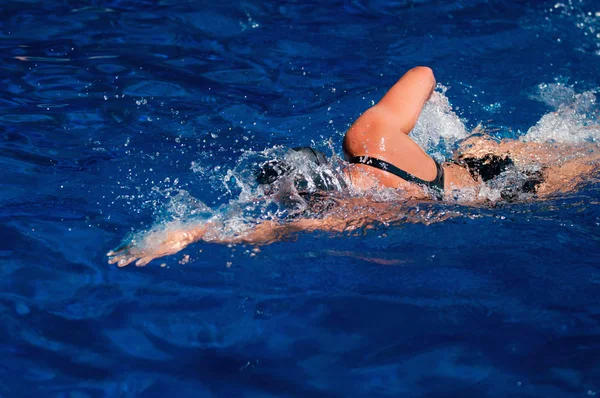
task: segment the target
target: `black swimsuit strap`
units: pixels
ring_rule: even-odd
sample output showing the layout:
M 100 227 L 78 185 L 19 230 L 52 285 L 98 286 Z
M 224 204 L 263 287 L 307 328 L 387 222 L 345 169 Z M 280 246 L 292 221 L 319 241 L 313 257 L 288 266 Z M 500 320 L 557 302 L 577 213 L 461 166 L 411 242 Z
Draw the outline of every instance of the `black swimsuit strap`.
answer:
M 356 156 L 349 159 L 349 163 L 363 164 L 371 166 L 391 173 L 401 178 L 406 181 L 424 186 L 439 192 L 443 192 L 444 186 L 444 171 L 442 167 L 438 162 L 434 160 L 436 167 L 437 174 L 435 179 L 431 181 L 425 181 L 385 161 L 375 158 L 367 156 Z

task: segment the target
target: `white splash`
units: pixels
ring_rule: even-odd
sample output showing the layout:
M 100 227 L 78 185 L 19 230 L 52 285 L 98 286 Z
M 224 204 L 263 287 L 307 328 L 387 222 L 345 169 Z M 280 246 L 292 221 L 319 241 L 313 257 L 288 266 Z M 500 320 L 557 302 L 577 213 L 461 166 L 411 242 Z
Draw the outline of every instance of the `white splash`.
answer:
M 442 160 L 451 154 L 456 142 L 470 135 L 464 124 L 453 110 L 445 93 L 448 89 L 444 86 L 438 83 L 437 90 L 432 95 L 430 99 L 425 105 L 415 127 L 411 133 L 412 139 L 428 153 L 435 158 Z
M 537 87 L 537 92 L 532 98 L 539 100 L 556 109 L 544 115 L 520 140 L 524 141 L 553 142 L 577 144 L 588 142 L 595 142 L 600 140 L 599 109 L 595 92 L 589 91 L 578 94 L 571 88 L 559 83 L 541 84 Z

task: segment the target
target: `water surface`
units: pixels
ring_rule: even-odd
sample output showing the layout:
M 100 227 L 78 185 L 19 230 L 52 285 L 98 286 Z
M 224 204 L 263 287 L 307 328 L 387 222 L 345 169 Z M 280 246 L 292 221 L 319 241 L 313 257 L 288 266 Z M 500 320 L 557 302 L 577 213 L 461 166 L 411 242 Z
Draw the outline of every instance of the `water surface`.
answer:
M 600 282 L 599 184 L 593 180 L 572 194 L 545 201 L 471 208 L 455 204 L 424 204 L 433 214 L 454 211 L 462 215 L 439 223 L 382 225 L 358 234 L 306 234 L 259 249 L 200 243 L 143 269 L 109 267 L 103 255 L 129 232 L 147 228 L 162 219 L 184 216 L 196 199 L 213 208 L 237 200 L 241 192 L 224 179 L 246 153 L 276 146 L 311 145 L 340 154 L 340 142 L 349 124 L 413 65 L 431 65 L 440 84 L 440 103 L 427 109 L 414 138 L 441 157 L 480 122 L 500 137 L 519 137 L 529 133 L 563 142 L 595 141 L 599 114 L 596 99 L 600 69 L 600 9 L 595 1 L 455 1 L 215 2 L 137 1 L 78 2 L 53 0 L 45 2 L 7 1 L 0 15 L 0 237 L 0 397 L 218 397 L 349 397 L 482 397 L 579 397 L 596 395 L 600 387 L 600 307 L 597 294 Z

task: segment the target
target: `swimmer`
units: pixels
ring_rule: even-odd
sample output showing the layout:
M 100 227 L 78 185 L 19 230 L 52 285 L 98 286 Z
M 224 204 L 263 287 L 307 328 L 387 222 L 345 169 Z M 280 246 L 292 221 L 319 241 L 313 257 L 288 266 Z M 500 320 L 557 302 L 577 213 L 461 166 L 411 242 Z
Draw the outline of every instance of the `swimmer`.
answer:
M 600 158 L 598 147 L 590 144 L 566 145 L 508 140 L 498 142 L 492 138 L 476 134 L 462 142 L 452 161 L 441 164 L 432 158 L 409 137 L 425 104 L 430 98 L 437 83 L 429 67 L 417 67 L 407 71 L 377 104 L 367 110 L 351 125 L 343 140 L 343 151 L 347 162 L 341 176 L 316 174 L 310 179 L 293 177 L 294 190 L 287 190 L 309 203 L 309 208 L 302 208 L 287 220 L 261 220 L 250 227 L 236 233 L 222 234 L 223 222 L 215 219 L 202 222 L 173 223 L 155 228 L 139 238 L 135 238 L 107 254 L 111 263 L 122 267 L 134 262 L 138 266 L 143 266 L 156 258 L 176 253 L 192 243 L 201 240 L 218 243 L 245 243 L 257 245 L 266 244 L 283 239 L 298 232 L 319 230 L 341 232 L 363 227 L 374 221 L 387 222 L 399 219 L 397 206 L 372 200 L 367 194 L 341 197 L 327 193 L 348 190 L 365 193 L 385 189 L 401 191 L 404 197 L 419 200 L 442 200 L 452 198 L 455 192 L 473 191 L 471 203 L 483 201 L 477 192 L 501 175 L 517 175 L 512 184 L 505 184 L 501 194 L 503 200 L 510 201 L 525 193 L 541 199 L 553 194 L 572 191 L 577 185 L 596 173 Z M 256 175 L 258 183 L 269 187 L 291 173 L 291 166 L 282 161 L 269 161 L 264 163 Z M 292 156 L 299 156 L 308 164 L 320 166 L 329 162 L 322 153 L 311 148 L 294 148 Z M 409 222 L 412 211 L 403 209 Z M 292 200 L 280 194 L 280 201 Z

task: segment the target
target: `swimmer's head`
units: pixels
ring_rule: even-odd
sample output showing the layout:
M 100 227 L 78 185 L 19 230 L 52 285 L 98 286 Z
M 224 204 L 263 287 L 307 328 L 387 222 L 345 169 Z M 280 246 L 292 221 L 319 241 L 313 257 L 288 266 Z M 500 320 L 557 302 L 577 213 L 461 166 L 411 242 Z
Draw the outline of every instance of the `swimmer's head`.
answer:
M 322 172 L 317 171 L 317 167 L 329 164 L 325 155 L 319 151 L 309 147 L 297 147 L 291 149 L 294 151 L 290 158 L 268 160 L 262 163 L 259 170 L 255 174 L 257 183 L 261 185 L 271 185 L 283 178 L 293 178 L 293 184 L 298 191 L 310 191 L 313 186 L 313 190 L 329 191 L 338 189 L 340 183 L 335 184 L 334 177 Z M 301 167 L 306 162 L 307 167 Z
M 287 162 L 283 160 L 277 159 L 273 159 L 264 162 L 260 164 L 260 168 L 255 174 L 256 180 L 259 185 L 269 185 L 274 183 L 280 178 L 285 175 L 289 174 L 292 169 L 291 165 Z

